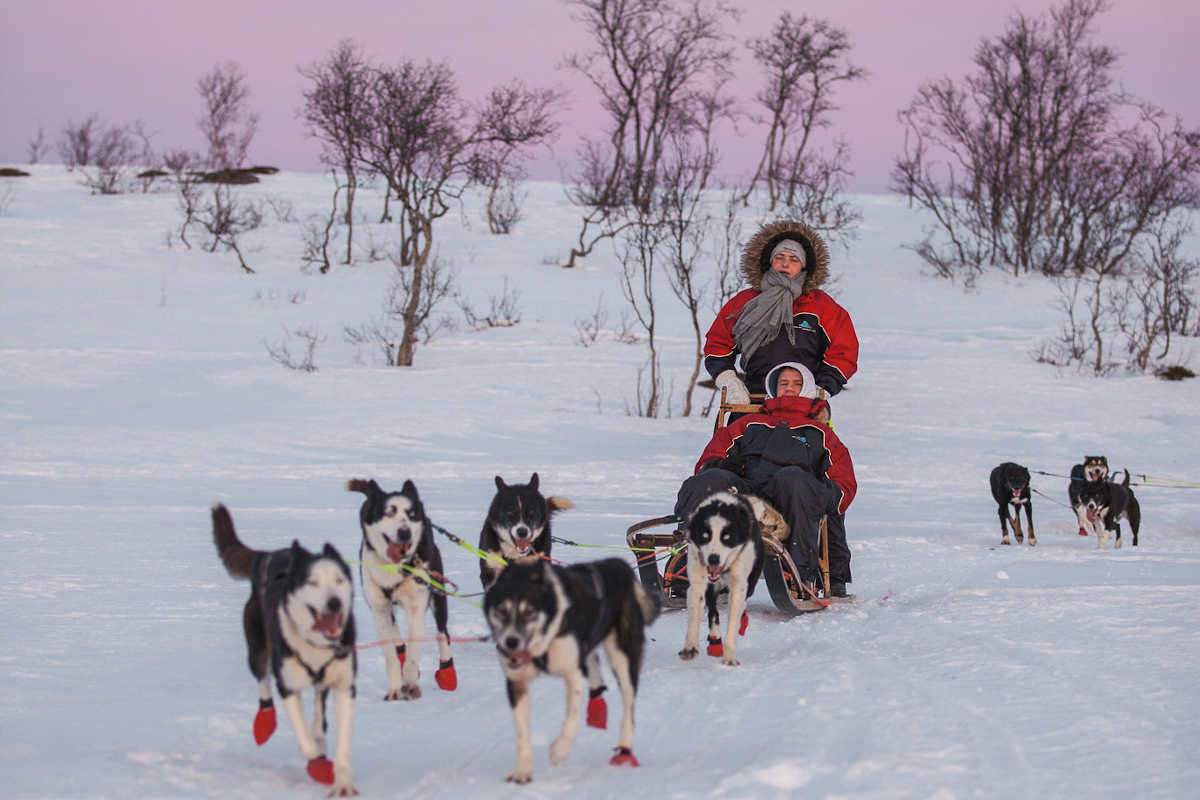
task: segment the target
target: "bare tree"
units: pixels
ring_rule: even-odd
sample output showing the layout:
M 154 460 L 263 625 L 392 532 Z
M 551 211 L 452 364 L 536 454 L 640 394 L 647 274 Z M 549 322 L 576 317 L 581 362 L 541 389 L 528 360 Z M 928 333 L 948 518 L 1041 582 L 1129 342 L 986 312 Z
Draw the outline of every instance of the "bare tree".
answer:
M 838 108 L 831 99 L 837 84 L 865 79 L 867 72 L 847 59 L 851 47 L 848 34 L 828 21 L 801 16 L 798 20 L 784 11 L 770 34 L 747 42 L 754 58 L 765 73 L 766 83 L 753 97 L 766 113 L 753 119 L 767 128 L 762 156 L 743 198 L 744 203 L 761 180 L 767 192 L 767 210 L 773 212 L 782 203 L 790 214 L 823 231 L 844 230 L 858 221 L 859 217 L 841 197 L 849 171 L 849 152 L 845 139 L 836 139 L 832 153 L 824 153 L 816 148 L 815 134 L 831 125 L 830 115 Z
M 249 90 L 244 73 L 234 61 L 217 66 L 198 80 L 197 89 L 204 102 L 206 113 L 197 121 L 208 148 L 206 165 L 213 170 L 240 168 L 245 164 L 250 144 L 257 130 L 259 116 L 248 109 Z
M 490 232 L 494 234 L 509 234 L 521 216 L 516 186 L 528 177 L 523 162 L 529 157 L 532 143 L 549 144 L 556 138 L 559 125 L 553 115 L 558 109 L 564 96 L 560 90 L 548 88 L 532 88 L 515 79 L 509 84 L 493 88 L 479 112 L 482 127 L 502 133 L 477 147 L 472 177 L 488 191 L 485 212 Z M 522 135 L 508 128 L 517 121 L 526 129 Z
M 63 128 L 58 144 L 58 150 L 63 163 L 69 171 L 87 165 L 91 162 L 91 152 L 101 126 L 99 115 L 94 113 L 78 124 L 69 118 Z
M 27 143 L 28 163 L 32 165 L 38 163 L 45 155 L 49 149 L 49 143 L 47 142 L 45 132 L 43 128 L 39 126 L 36 136 Z
M 581 229 L 565 266 L 573 268 L 578 258 L 587 256 L 601 239 L 614 237 L 631 223 L 626 209 L 635 209 L 643 218 L 652 211 L 662 161 L 669 136 L 695 119 L 689 112 L 699 97 L 709 95 L 728 78 L 732 54 L 726 29 L 738 14 L 732 7 L 706 0 L 570 0 L 577 10 L 576 18 L 583 23 L 596 46 L 595 51 L 569 56 L 565 65 L 582 75 L 598 90 L 609 121 L 601 136 L 584 140 L 578 159 L 580 166 L 567 197 L 585 211 Z
M 386 180 L 389 193 L 399 206 L 400 237 L 396 259 L 400 265 L 413 268 L 403 318 L 404 329 L 396 357 L 396 365 L 411 366 L 417 341 L 426 284 L 425 272 L 434 243 L 434 222 L 445 215 L 471 184 L 491 152 L 508 152 L 543 142 L 553 132 L 545 123 L 545 105 L 552 96 L 537 92 L 493 93 L 476 109 L 461 101 L 452 71 L 443 63 L 418 64 L 407 60 L 396 67 L 376 69 L 371 89 L 371 133 L 360 154 L 363 163 Z
M 373 69 L 354 42 L 343 39 L 324 61 L 301 69 L 300 73 L 312 83 L 311 87 L 303 93 L 305 104 L 300 113 L 310 132 L 321 144 L 321 160 L 333 171 L 334 183 L 344 189 L 345 209 L 343 218 L 347 231 L 344 264 L 350 264 L 352 260 L 354 205 L 359 184 L 360 154 L 371 128 L 371 88 Z M 330 215 L 336 214 L 337 190 L 334 194 L 334 210 Z M 339 170 L 344 178 L 344 183 L 338 176 Z
M 943 275 L 972 274 L 991 265 L 1064 277 L 1064 306 L 1072 309 L 1059 350 L 1080 361 L 1085 353 L 1095 373 L 1111 371 L 1117 311 L 1157 234 L 1200 203 L 1200 130 L 1186 130 L 1181 120 L 1112 88 L 1116 53 L 1090 41 L 1094 18 L 1108 7 L 1105 0 L 1069 0 L 1044 18 L 1015 17 L 999 40 L 983 42 L 974 61 L 979 70 L 960 85 L 948 78 L 925 85 L 900 117 L 906 126 L 905 154 L 893 170 L 894 187 L 934 216 L 935 224 L 914 249 Z
M 655 278 L 657 258 L 667 228 L 648 218 L 644 217 L 627 226 L 617 241 L 616 253 L 621 264 L 621 286 L 623 295 L 631 307 L 637 322 L 647 336 L 648 357 L 645 367 L 639 369 L 636 391 L 638 415 L 651 418 L 660 416 L 664 405 L 661 361 L 657 338 L 657 313 L 655 289 Z
M 379 317 L 375 320 L 356 327 L 347 326 L 344 330 L 345 340 L 354 345 L 373 345 L 379 352 L 388 366 L 412 366 L 402 361 L 405 338 L 411 333 L 426 343 L 450 323 L 445 318 L 434 318 L 434 312 L 443 300 L 455 294 L 453 274 L 436 257 L 431 258 L 419 274 L 412 265 L 403 265 L 394 252 L 390 257 L 394 270 L 392 280 Z M 411 306 L 414 296 L 418 299 L 415 309 Z

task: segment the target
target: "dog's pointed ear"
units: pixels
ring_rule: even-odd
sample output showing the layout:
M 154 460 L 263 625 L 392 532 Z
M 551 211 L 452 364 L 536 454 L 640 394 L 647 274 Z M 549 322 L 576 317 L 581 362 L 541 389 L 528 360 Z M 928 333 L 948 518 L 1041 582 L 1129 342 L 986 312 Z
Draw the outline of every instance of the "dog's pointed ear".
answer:
M 539 485 L 539 477 L 536 471 L 532 473 L 532 475 L 529 484 L 533 490 L 537 490 Z
M 410 478 L 405 480 L 402 489 L 402 493 L 409 496 L 414 500 L 419 500 L 417 488 Z
M 495 483 L 498 490 L 502 490 L 506 488 L 506 485 L 504 481 L 501 476 L 497 475 L 495 477 Z
M 326 558 L 330 558 L 335 560 L 340 563 L 344 561 L 343 560 L 336 548 L 330 543 L 326 542 L 322 551 L 322 556 Z

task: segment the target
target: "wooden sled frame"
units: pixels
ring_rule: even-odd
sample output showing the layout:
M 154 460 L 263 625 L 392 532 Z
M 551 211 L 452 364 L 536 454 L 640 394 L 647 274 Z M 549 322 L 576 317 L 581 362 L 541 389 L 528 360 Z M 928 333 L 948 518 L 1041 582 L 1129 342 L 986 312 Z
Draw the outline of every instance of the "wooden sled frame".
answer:
M 637 522 L 627 529 L 627 544 L 635 553 L 639 576 L 644 586 L 652 593 L 659 595 L 667 607 L 679 608 L 686 606 L 686 593 L 679 591 L 680 584 L 686 585 L 686 578 L 675 577 L 684 572 L 687 554 L 687 536 L 681 519 L 673 514 Z M 798 570 L 785 545 L 764 528 L 763 539 L 765 554 L 762 573 L 775 606 L 783 612 L 795 614 L 821 610 L 829 605 L 830 591 L 827 518 L 823 516 L 819 524 L 819 553 L 820 587 L 810 587 L 821 592 L 821 599 L 815 598 L 801 586 Z M 715 418 L 714 432 L 724 425 L 728 415 L 754 413 L 760 410 L 764 395 L 751 395 L 751 404 L 736 404 L 727 402 L 722 388 L 720 405 Z M 652 529 L 669 525 L 675 526 L 670 533 L 650 533 Z

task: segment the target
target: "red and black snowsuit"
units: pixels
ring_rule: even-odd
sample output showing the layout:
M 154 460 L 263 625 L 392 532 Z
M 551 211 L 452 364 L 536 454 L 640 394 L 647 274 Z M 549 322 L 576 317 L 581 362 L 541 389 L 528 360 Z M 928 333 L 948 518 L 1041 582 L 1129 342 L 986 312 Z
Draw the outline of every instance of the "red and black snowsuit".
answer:
M 829 515 L 831 521 L 846 511 L 856 495 L 857 485 L 850 453 L 830 427 L 815 418 L 827 405 L 825 401 L 796 397 L 767 398 L 760 412 L 745 415 L 717 431 L 697 461 L 695 472 L 680 488 L 675 513 L 684 517 L 712 493 L 736 487 L 740 491 L 751 491 L 768 499 L 787 520 L 793 534 L 788 545 L 799 568 L 815 574 L 818 549 L 818 526 L 821 516 Z M 830 578 L 844 583 L 850 581 L 850 553 L 843 534 L 840 538 L 830 535 Z
M 797 239 L 805 250 L 807 269 L 803 292 L 793 303 L 793 321 L 794 343 L 790 342 L 785 331 L 753 352 L 741 365 L 749 393 L 763 393 L 766 373 L 781 362 L 794 361 L 802 363 L 813 372 L 817 384 L 832 396 L 837 394 L 857 369 L 859 344 L 853 323 L 847 311 L 819 288 L 828 278 L 829 255 L 823 240 L 811 228 L 799 222 L 781 221 L 763 227 L 747 244 L 742 256 L 742 271 L 751 287 L 738 293 L 724 305 L 708 331 L 703 351 L 706 369 L 714 378 L 727 369 L 734 369 L 740 351 L 734 338 L 733 329 L 745 305 L 758 294 L 762 276 L 770 267 L 770 253 L 782 238 Z

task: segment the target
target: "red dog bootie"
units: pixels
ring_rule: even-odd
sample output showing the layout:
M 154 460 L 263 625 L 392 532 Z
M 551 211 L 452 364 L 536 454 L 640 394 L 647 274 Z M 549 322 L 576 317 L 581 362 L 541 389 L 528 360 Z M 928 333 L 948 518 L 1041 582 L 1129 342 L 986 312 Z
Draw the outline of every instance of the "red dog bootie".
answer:
M 708 637 L 707 654 L 714 657 L 723 657 L 723 647 L 722 640 L 718 637 L 713 637 Z
M 454 691 L 457 687 L 457 676 L 452 658 L 439 663 L 439 668 L 435 673 L 435 679 L 440 689 L 447 691 Z
M 744 636 L 748 627 L 749 621 L 748 614 L 744 611 L 740 621 L 739 630 L 739 635 Z
M 600 687 L 589 691 L 589 698 L 586 715 L 587 726 L 602 729 L 606 729 L 607 725 L 607 709 L 606 702 L 602 696 L 606 687 Z
M 253 735 L 257 745 L 261 746 L 271 737 L 277 726 L 276 714 L 272 700 L 260 701 L 260 708 L 256 715 L 253 725 Z
M 333 763 L 323 756 L 309 760 L 307 766 L 307 772 L 312 779 L 319 783 L 326 784 L 333 784 L 335 781 Z
M 396 653 L 399 660 L 400 665 L 403 669 L 406 661 L 406 644 L 401 644 L 396 646 Z
M 1088 534 L 1085 528 L 1081 527 L 1080 527 L 1078 531 L 1078 535 L 1083 536 L 1087 536 Z
M 615 754 L 610 760 L 610 765 L 617 766 L 623 766 L 640 767 L 639 762 L 630 749 L 622 747 L 618 747 Z

